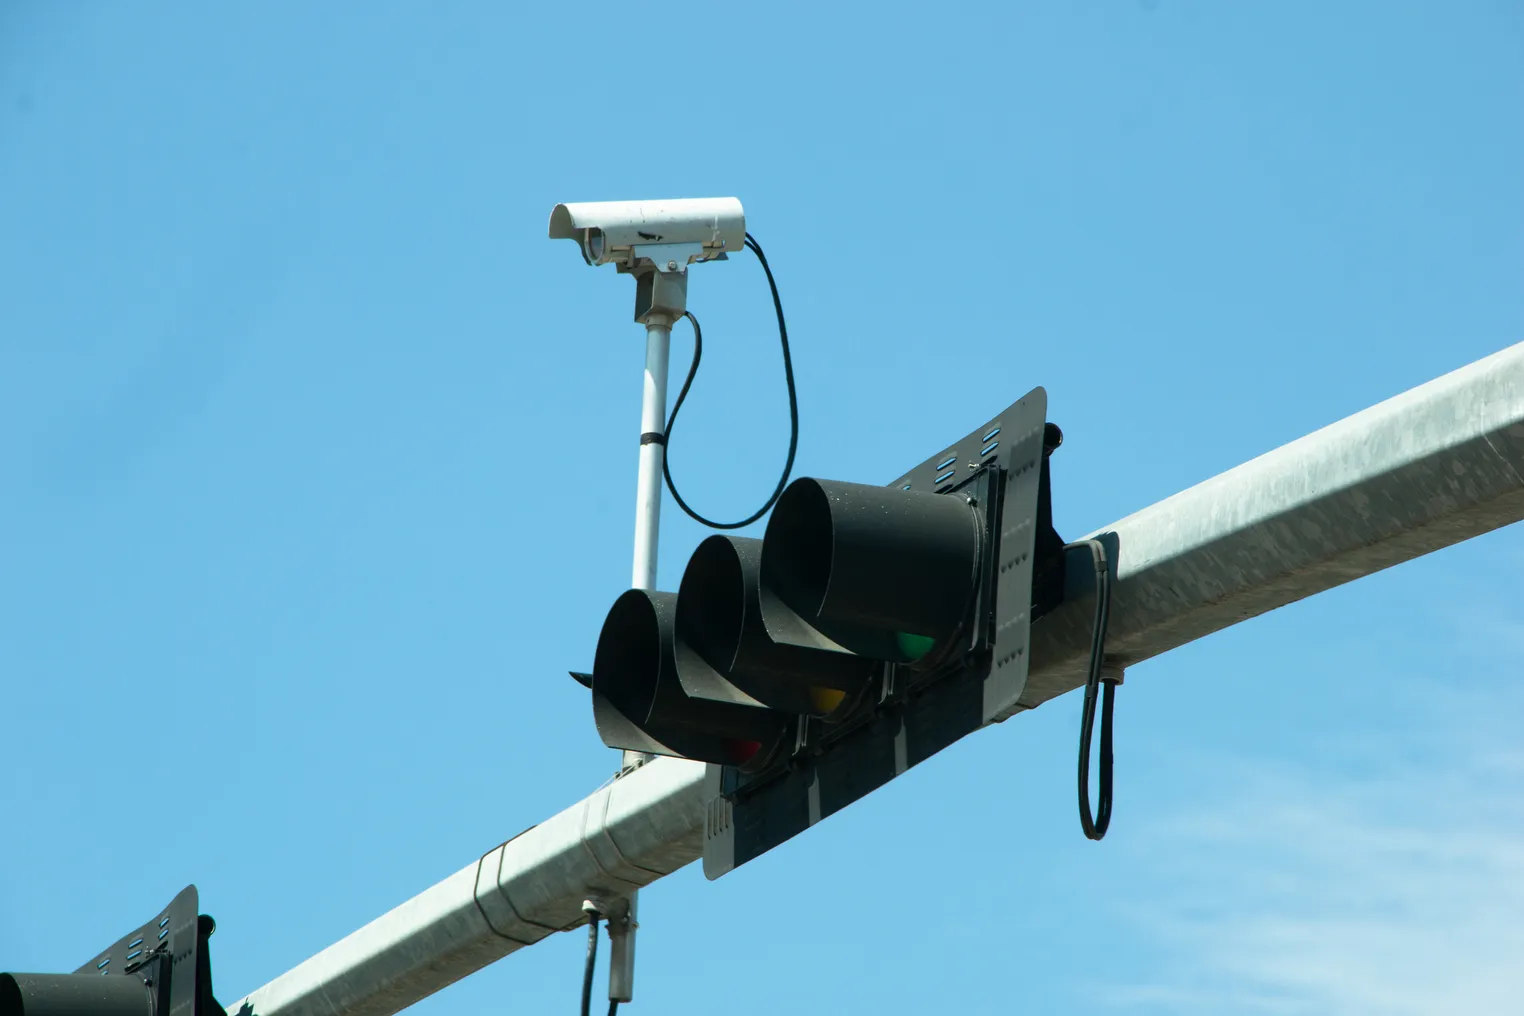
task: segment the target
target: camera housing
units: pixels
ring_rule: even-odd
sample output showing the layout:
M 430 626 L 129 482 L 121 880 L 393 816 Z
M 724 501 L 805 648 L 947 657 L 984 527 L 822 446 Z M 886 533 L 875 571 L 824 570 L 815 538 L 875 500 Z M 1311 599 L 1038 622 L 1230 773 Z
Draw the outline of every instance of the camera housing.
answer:
M 554 207 L 549 222 L 549 238 L 575 240 L 587 265 L 614 264 L 620 273 L 684 272 L 689 264 L 724 259 L 729 252 L 742 250 L 745 238 L 745 216 L 739 198 L 716 198 L 566 203 Z

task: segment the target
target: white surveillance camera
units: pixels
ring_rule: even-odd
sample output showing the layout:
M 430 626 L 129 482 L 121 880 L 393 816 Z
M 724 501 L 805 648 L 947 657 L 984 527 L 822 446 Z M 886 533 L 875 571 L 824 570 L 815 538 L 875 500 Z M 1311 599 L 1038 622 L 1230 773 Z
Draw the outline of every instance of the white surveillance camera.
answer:
M 549 238 L 576 240 L 588 265 L 615 264 L 621 273 L 684 272 L 688 264 L 724 258 L 729 252 L 741 250 L 745 239 L 745 219 L 741 203 L 736 197 L 639 201 L 569 203 L 556 205 L 549 220 Z

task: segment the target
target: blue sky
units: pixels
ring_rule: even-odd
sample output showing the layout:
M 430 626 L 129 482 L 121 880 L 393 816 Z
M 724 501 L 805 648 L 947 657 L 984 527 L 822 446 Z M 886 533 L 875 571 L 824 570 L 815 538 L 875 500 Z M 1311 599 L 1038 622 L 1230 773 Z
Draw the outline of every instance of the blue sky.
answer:
M 0 625 L 0 968 L 69 970 L 193 880 L 218 922 L 215 981 L 224 1000 L 252 989 L 603 782 L 614 764 L 567 669 L 588 666 L 601 616 L 628 580 L 643 335 L 630 321 L 631 284 L 544 237 L 556 201 L 736 194 L 775 267 L 792 330 L 801 409 L 798 474 L 884 483 L 1038 383 L 1068 438 L 1054 465 L 1057 526 L 1075 536 L 1305 433 L 1524 338 L 1524 12 L 1511 3 L 1116 2 L 1087 4 L 569 6 L 488 4 L 214 5 L 9 3 L 0 8 Z M 645 894 L 635 1012 L 1496 1013 L 1524 990 L 1524 809 L 1519 801 L 1524 532 L 1511 528 L 1293 606 L 1135 667 L 1119 697 L 1117 820 L 1100 846 L 1082 839 L 1071 799 L 1078 702 L 1072 695 L 969 739 L 802 837 L 713 884 L 692 866 Z M 762 273 L 748 257 L 696 271 L 689 303 L 706 325 L 707 355 L 672 456 L 685 496 L 711 515 L 745 514 L 770 491 L 788 436 L 776 341 Z M 584 937 L 576 933 L 520 953 L 420 1004 L 420 1014 L 573 1011 Z M 669 585 L 703 532 L 669 511 L 660 564 Z

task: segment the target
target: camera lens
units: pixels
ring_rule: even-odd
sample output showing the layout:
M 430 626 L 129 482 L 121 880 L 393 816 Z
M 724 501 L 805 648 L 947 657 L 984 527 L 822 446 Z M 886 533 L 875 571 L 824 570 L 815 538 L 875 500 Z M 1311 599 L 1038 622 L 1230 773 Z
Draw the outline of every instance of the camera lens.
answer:
M 599 260 L 604 256 L 605 246 L 605 239 L 601 230 L 597 228 L 587 228 L 585 238 L 585 247 L 589 260 L 595 261 Z

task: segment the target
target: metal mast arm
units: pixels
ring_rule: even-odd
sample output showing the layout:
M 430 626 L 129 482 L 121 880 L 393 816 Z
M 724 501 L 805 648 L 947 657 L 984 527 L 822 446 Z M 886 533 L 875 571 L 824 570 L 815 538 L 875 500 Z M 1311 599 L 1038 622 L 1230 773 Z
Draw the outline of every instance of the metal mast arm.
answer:
M 1519 344 L 1338 422 L 1129 516 L 1093 535 L 1114 542 L 1117 563 L 1108 651 L 1128 666 L 1304 597 L 1524 519 L 1524 344 Z M 388 1016 L 524 945 L 583 922 L 580 905 L 591 887 L 614 896 L 650 882 L 702 856 L 702 765 L 664 758 L 643 766 L 514 839 L 227 1008 L 237 1016 Z M 1047 615 L 1033 628 L 1033 663 L 1022 707 L 1029 708 L 1084 683 L 1089 618 L 1082 603 Z

